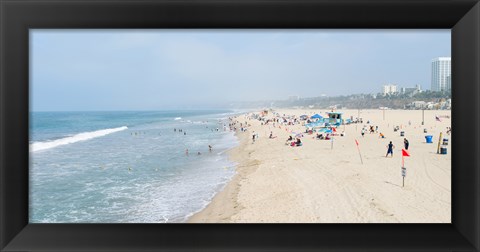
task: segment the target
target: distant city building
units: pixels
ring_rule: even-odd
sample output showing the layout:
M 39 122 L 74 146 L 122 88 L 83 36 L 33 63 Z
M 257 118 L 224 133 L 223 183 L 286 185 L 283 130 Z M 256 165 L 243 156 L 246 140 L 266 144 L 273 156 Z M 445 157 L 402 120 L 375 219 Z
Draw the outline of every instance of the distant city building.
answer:
M 300 100 L 300 96 L 294 95 L 293 96 L 289 96 L 289 100 L 292 101 L 296 101 Z
M 448 81 L 452 78 L 446 78 L 450 76 L 451 76 L 451 58 L 449 57 L 440 57 L 432 59 L 431 83 L 431 90 L 434 91 L 450 91 L 451 89 L 451 80 L 449 85 Z
M 388 84 L 383 86 L 383 94 L 384 96 L 389 95 L 391 95 L 397 93 L 397 85 L 392 84 Z
M 412 101 L 412 106 L 417 109 L 426 107 L 426 102 L 424 101 L 414 101 L 413 103 Z
M 421 93 L 422 91 L 420 85 L 416 84 L 418 85 L 415 85 L 415 87 L 410 87 L 412 88 L 407 87 L 403 87 L 400 92 L 403 94 L 409 95 L 412 96 L 418 93 Z
M 413 102 L 405 106 L 406 108 L 415 109 L 439 109 L 446 110 L 444 109 L 450 110 L 451 108 L 451 99 L 441 99 L 439 100 L 434 102 L 416 101 Z
M 447 91 L 451 91 L 451 75 L 449 76 L 447 76 Z

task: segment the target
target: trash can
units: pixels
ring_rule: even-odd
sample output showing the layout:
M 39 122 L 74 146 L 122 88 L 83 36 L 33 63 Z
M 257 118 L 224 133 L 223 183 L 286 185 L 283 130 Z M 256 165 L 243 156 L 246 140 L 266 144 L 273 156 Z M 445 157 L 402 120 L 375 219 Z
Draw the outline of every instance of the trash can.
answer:
M 444 138 L 443 141 L 443 145 L 448 145 L 448 138 Z
M 425 136 L 426 140 L 426 143 L 433 143 L 432 138 L 434 137 L 431 135 L 427 135 Z
M 446 146 L 442 146 L 440 149 L 440 154 L 447 154 L 447 147 Z
M 400 136 L 404 136 L 405 135 L 403 130 L 402 132 L 401 130 L 400 135 Z

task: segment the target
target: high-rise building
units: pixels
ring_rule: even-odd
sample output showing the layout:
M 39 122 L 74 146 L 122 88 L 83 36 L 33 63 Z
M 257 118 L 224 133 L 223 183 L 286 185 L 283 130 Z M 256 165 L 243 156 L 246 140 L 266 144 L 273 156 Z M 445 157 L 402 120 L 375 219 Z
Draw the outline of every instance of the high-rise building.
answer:
M 449 57 L 440 57 L 432 59 L 431 83 L 431 90 L 434 91 L 447 91 L 451 90 L 451 81 L 449 84 L 449 80 L 451 80 L 451 58 Z
M 393 84 L 388 84 L 383 86 L 383 93 L 384 97 L 385 95 L 389 95 L 397 93 L 397 85 Z
M 449 76 L 447 76 L 447 90 L 450 91 L 451 91 L 451 75 Z

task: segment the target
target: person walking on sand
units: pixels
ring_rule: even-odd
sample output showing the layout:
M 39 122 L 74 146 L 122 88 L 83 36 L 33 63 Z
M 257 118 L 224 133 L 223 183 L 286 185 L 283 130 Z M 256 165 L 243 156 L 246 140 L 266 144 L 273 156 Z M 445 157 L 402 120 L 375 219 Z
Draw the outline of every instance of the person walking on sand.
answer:
M 405 150 L 408 150 L 409 145 L 409 141 L 405 138 L 404 139 L 404 144 Z
M 393 150 L 395 147 L 392 142 L 391 140 L 390 142 L 387 146 L 388 148 L 386 156 L 387 158 L 388 154 L 391 154 L 391 157 L 393 157 Z
M 255 139 L 256 135 L 255 132 L 253 132 L 252 137 L 253 142 L 251 143 L 255 143 Z

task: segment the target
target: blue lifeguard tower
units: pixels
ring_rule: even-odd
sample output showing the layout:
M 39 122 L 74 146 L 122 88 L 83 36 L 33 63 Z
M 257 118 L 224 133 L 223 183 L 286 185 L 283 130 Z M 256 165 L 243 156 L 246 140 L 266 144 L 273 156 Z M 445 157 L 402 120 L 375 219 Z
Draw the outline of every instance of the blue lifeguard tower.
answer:
M 337 127 L 341 125 L 342 125 L 343 121 L 342 114 L 344 113 L 338 112 L 328 112 L 328 118 L 325 118 L 324 120 L 327 126 L 332 126 Z

